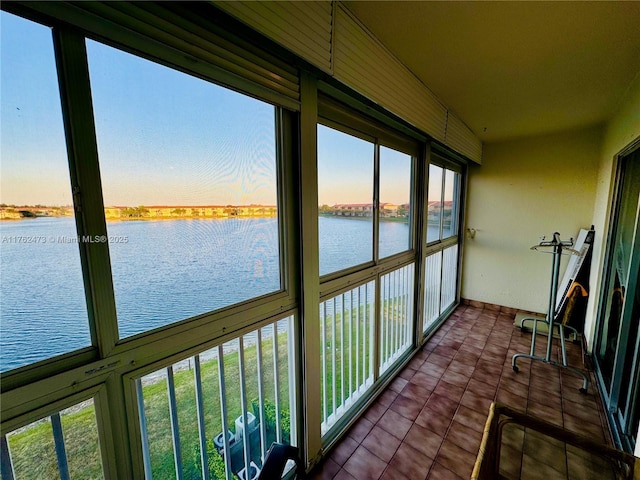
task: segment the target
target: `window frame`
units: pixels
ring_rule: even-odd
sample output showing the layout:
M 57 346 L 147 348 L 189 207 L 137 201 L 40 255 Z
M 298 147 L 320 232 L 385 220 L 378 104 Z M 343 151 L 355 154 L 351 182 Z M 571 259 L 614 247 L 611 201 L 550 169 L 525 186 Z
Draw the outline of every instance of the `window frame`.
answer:
M 417 226 L 417 192 L 418 178 L 417 171 L 420 158 L 420 148 L 419 141 L 393 129 L 351 108 L 324 94 L 320 91 L 318 97 L 318 111 L 317 124 L 372 143 L 374 148 L 374 155 L 372 159 L 374 168 L 373 185 L 373 217 L 372 260 L 364 263 L 326 274 L 320 276 L 321 290 L 326 291 L 325 285 L 334 285 L 341 278 L 365 278 L 369 275 L 366 271 L 372 269 L 379 271 L 379 269 L 400 264 L 414 257 L 417 250 L 416 236 Z M 409 238 L 410 246 L 405 250 L 383 258 L 379 259 L 380 185 L 380 146 L 398 151 L 411 157 L 410 197 L 411 212 L 409 222 Z
M 189 58 L 167 49 L 160 49 L 149 40 L 129 33 L 123 28 L 87 30 L 86 26 L 96 25 L 95 20 L 83 14 L 70 13 L 70 4 L 59 6 L 3 3 L 2 10 L 52 29 L 66 140 L 78 235 L 106 235 L 106 225 L 102 195 L 86 53 L 86 37 L 268 103 L 274 106 L 276 121 L 275 141 L 278 212 L 280 287 L 278 291 L 220 309 L 185 319 L 124 339 L 118 339 L 108 244 L 83 244 L 81 258 L 86 297 L 93 303 L 88 313 L 92 338 L 91 346 L 0 373 L 3 387 L 1 418 L 2 435 L 34 421 L 34 412 L 54 412 L 58 405 L 71 406 L 78 392 L 98 391 L 95 408 L 103 455 L 103 467 L 107 477 L 127 477 L 141 466 L 142 459 L 136 458 L 129 444 L 128 419 L 138 414 L 137 407 L 126 403 L 132 386 L 122 381 L 129 373 L 151 364 L 167 363 L 171 359 L 202 347 L 220 344 L 276 317 L 296 316 L 301 292 L 297 260 L 299 256 L 297 193 L 297 102 L 288 100 L 276 93 L 263 97 L 254 93 L 266 91 L 259 86 L 245 91 L 243 87 L 250 83 L 219 74 L 219 67 L 198 65 L 192 70 Z M 298 428 L 297 436 L 299 445 L 304 433 Z M 66 24 L 65 18 L 82 27 Z M 209 78 L 201 71 L 214 72 Z
M 156 334 L 161 338 L 165 338 L 162 332 L 175 326 L 188 324 L 189 328 L 210 322 L 225 321 L 226 317 L 262 306 L 268 306 L 271 302 L 286 303 L 292 299 L 292 294 L 288 289 L 293 283 L 289 279 L 294 266 L 283 257 L 291 240 L 284 234 L 290 229 L 286 228 L 285 219 L 290 218 L 285 212 L 288 207 L 283 181 L 287 179 L 284 169 L 282 155 L 286 150 L 291 155 L 291 149 L 278 144 L 284 137 L 283 123 L 286 112 L 281 106 L 272 104 L 267 100 L 248 95 L 240 91 L 231 89 L 212 80 L 175 67 L 170 64 L 140 55 L 134 50 L 122 48 L 118 45 L 106 43 L 99 39 L 91 39 L 110 47 L 199 79 L 211 84 L 219 88 L 224 88 L 263 102 L 274 107 L 274 129 L 276 193 L 278 214 L 277 219 L 279 267 L 280 271 L 279 288 L 271 292 L 219 308 L 180 319 L 164 325 L 125 337 L 119 336 L 118 332 L 110 332 L 111 336 L 115 335 L 116 340 L 114 349 L 116 353 L 124 349 L 135 348 L 146 343 L 145 337 Z M 99 177 L 100 162 L 97 146 L 97 133 L 94 126 L 92 134 L 96 140 L 96 158 Z M 104 213 L 104 205 L 99 212 L 104 218 L 104 232 L 98 235 L 107 235 L 106 219 Z M 113 308 L 115 317 L 116 302 L 115 293 L 112 285 L 110 294 L 113 298 Z M 83 59 L 88 68 L 88 59 L 85 46 Z M 93 122 L 94 114 L 92 109 L 90 121 L 88 117 L 85 123 Z M 112 280 L 111 261 L 109 256 L 109 274 Z M 170 337 L 176 333 L 167 333 Z M 116 317 L 116 330 L 118 326 Z
M 297 286 L 291 277 L 295 270 L 294 260 L 287 253 L 295 240 L 288 225 L 293 221 L 292 203 L 293 195 L 285 192 L 284 184 L 291 185 L 292 179 L 291 168 L 285 168 L 284 163 L 291 163 L 295 148 L 291 139 L 294 113 L 265 98 L 257 98 L 275 107 L 276 129 L 275 133 L 279 247 L 280 287 L 277 291 L 218 309 L 182 319 L 167 325 L 124 338 L 119 338 L 118 334 L 108 244 L 79 244 L 84 285 L 88 306 L 88 318 L 92 341 L 90 346 L 4 372 L 1 377 L 9 386 L 18 385 L 62 371 L 74 364 L 81 364 L 139 347 L 212 322 L 225 323 L 221 330 L 238 329 L 238 322 L 229 322 L 228 317 L 241 314 L 250 317 L 261 316 L 260 312 L 290 307 L 296 304 Z M 73 28 L 43 14 L 25 9 L 18 5 L 9 4 L 3 10 L 52 29 L 69 164 L 69 172 L 76 214 L 77 235 L 107 235 L 104 207 L 100 185 L 100 174 L 85 42 L 87 38 L 228 89 L 216 78 L 203 78 L 202 74 L 148 53 L 156 47 L 151 42 L 137 38 L 134 46 L 117 43 L 123 32 L 117 30 L 108 38 Z M 233 87 L 236 92 L 256 98 L 256 96 Z M 286 138 L 287 145 L 280 144 Z
M 402 120 L 345 86 L 313 69 L 308 64 L 226 14 L 216 18 L 198 17 L 196 23 L 201 27 L 211 25 L 212 36 L 218 35 L 236 50 L 246 49 L 264 66 L 285 64 L 285 80 L 295 77 L 299 88 L 298 97 L 292 97 L 283 89 L 265 87 L 249 76 L 226 70 L 224 65 L 200 60 L 188 51 L 151 38 L 144 31 L 144 22 L 137 20 L 126 26 L 70 2 L 4 3 L 0 7 L 9 12 L 66 32 L 66 45 L 58 60 L 65 70 L 65 93 L 78 84 L 73 60 L 79 56 L 73 38 L 89 38 L 280 107 L 277 113 L 282 128 L 277 131 L 278 183 L 282 200 L 280 232 L 283 292 L 245 304 L 180 321 L 120 343 L 107 326 L 99 331 L 99 345 L 33 364 L 0 375 L 3 385 L 1 417 L 3 434 L 30 422 L 34 411 L 53 411 L 53 405 L 69 406 L 72 398 L 93 389 L 99 390 L 95 406 L 100 438 L 108 450 L 103 463 L 107 477 L 126 478 L 144 471 L 143 461 L 133 445 L 140 439 L 135 396 L 135 373 L 171 364 L 174 359 L 186 358 L 196 351 L 221 344 L 257 326 L 291 315 L 298 319 L 295 327 L 297 394 L 298 441 L 310 466 L 319 458 L 323 447 L 328 447 L 353 420 L 347 419 L 337 426 L 333 438 L 326 440 L 320 437 L 319 413 L 314 411 L 319 390 L 313 359 L 320 352 L 316 325 L 319 303 L 333 292 L 353 288 L 353 283 L 380 276 L 408 264 L 415 264 L 414 325 L 415 338 L 411 348 L 381 378 L 376 367 L 377 382 L 370 395 L 354 407 L 362 412 L 426 338 L 421 327 L 423 264 L 428 247 L 422 240 L 425 219 L 424 208 L 428 162 L 434 151 L 460 161 L 465 160 Z M 332 279 L 319 279 L 318 270 L 317 213 L 316 128 L 321 118 L 338 118 L 342 127 L 361 130 L 360 125 L 373 125 L 374 137 L 391 148 L 403 138 L 416 147 L 412 169 L 412 249 L 352 271 L 348 270 Z M 63 114 L 76 130 L 70 143 L 79 164 L 79 174 L 99 174 L 96 159 L 94 167 L 83 165 L 87 158 L 77 114 L 69 114 L 63 104 Z M 186 20 L 194 21 L 195 11 L 216 7 L 199 5 L 191 7 L 176 7 L 188 13 L 187 17 L 175 16 L 182 26 Z M 330 95 L 335 103 L 350 112 L 343 117 L 332 115 L 326 100 Z M 104 222 L 104 209 L 86 204 L 82 190 L 83 209 L 102 212 L 98 219 L 83 211 L 95 223 Z M 460 211 L 462 223 L 466 178 L 463 174 Z M 86 101 L 79 102 L 75 104 L 86 115 Z M 463 223 L 458 230 L 459 244 L 463 242 Z M 105 3 L 99 9 L 119 8 Z M 167 33 L 167 37 L 180 39 L 180 35 Z M 90 260 L 99 265 L 103 256 Z M 456 236 L 446 241 L 456 244 Z M 460 271 L 458 266 L 458 299 Z
M 425 205 L 428 200 L 429 187 L 428 178 L 429 165 L 433 165 L 442 168 L 441 194 L 440 199 L 441 204 L 440 211 L 440 231 L 438 239 L 427 242 L 426 225 L 424 233 L 425 245 L 430 252 L 431 248 L 439 244 L 450 245 L 458 242 L 462 227 L 462 204 L 464 197 L 463 193 L 464 189 L 464 170 L 463 166 L 448 159 L 438 153 L 432 152 L 427 167 L 427 180 L 425 188 Z M 454 202 L 456 201 L 456 193 L 458 198 L 457 212 L 452 211 L 452 216 L 456 213 L 457 222 L 455 234 L 443 238 L 443 233 L 444 229 L 443 224 L 444 196 L 446 181 L 446 171 L 451 171 L 459 175 L 457 185 L 455 185 L 453 190 Z
M 420 333 L 420 345 L 424 344 L 438 329 L 446 319 L 460 303 L 460 296 L 462 256 L 462 251 L 464 247 L 464 205 L 466 200 L 467 164 L 460 158 L 448 151 L 437 143 L 433 142 L 427 155 L 424 184 L 424 205 L 422 255 L 422 270 L 421 275 L 423 279 L 420 294 L 420 323 L 418 329 Z M 441 207 L 440 238 L 427 243 L 428 213 L 429 165 L 435 165 L 443 169 L 441 193 Z M 425 311 L 424 304 L 427 293 L 425 289 L 427 258 L 433 255 L 441 255 L 440 264 L 440 290 L 437 296 L 438 300 L 438 309 L 439 315 L 424 329 L 424 321 Z M 458 209 L 456 214 L 457 220 L 457 230 L 455 234 L 446 238 L 442 238 L 443 225 L 442 216 L 444 201 L 444 189 L 447 169 L 459 175 L 457 194 Z M 454 301 L 443 309 L 442 304 L 444 251 L 456 245 L 458 246 L 456 265 L 455 292 Z M 454 188 L 454 203 L 456 200 L 456 192 Z
M 422 275 L 421 242 L 417 234 L 422 231 L 422 217 L 424 209 L 421 204 L 422 186 L 426 153 L 420 140 L 368 116 L 358 108 L 354 108 L 339 101 L 328 94 L 334 92 L 321 83 L 318 92 L 318 106 L 317 123 L 353 136 L 374 142 L 374 231 L 372 240 L 374 248 L 373 261 L 318 277 L 319 285 L 319 304 L 363 284 L 374 281 L 373 356 L 373 384 L 354 405 L 349 406 L 349 412 L 362 411 L 393 376 L 411 356 L 422 338 L 420 307 L 421 299 L 419 295 Z M 380 145 L 411 156 L 411 200 L 410 237 L 411 247 L 402 252 L 379 259 L 379 227 Z M 410 345 L 385 370 L 381 372 L 381 317 L 379 304 L 382 298 L 381 277 L 407 266 L 413 266 L 413 281 L 411 288 L 413 316 L 411 320 Z M 321 436 L 321 443 L 325 448 L 333 443 L 353 420 L 351 414 L 345 414 Z M 309 359 L 310 365 L 319 365 L 319 359 Z M 310 404 L 316 406 L 315 401 Z

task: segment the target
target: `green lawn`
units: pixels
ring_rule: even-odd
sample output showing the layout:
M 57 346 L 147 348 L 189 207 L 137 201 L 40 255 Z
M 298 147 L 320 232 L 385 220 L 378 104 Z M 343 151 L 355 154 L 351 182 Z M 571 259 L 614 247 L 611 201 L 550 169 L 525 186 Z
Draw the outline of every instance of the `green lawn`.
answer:
M 61 412 L 61 420 L 65 437 L 70 477 L 74 479 L 98 479 L 103 478 L 100 456 L 94 406 L 90 404 L 81 408 L 72 409 L 68 412 Z M 51 423 L 47 418 L 9 436 L 10 449 L 16 478 L 38 480 L 59 478 Z

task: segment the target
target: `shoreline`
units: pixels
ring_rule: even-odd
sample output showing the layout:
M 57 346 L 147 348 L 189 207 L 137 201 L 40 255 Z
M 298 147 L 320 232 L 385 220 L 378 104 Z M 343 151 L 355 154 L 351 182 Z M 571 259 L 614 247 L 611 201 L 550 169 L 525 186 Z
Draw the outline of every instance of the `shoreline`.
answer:
M 107 222 L 137 221 L 178 220 L 195 220 L 202 219 L 206 220 L 213 219 L 246 219 L 269 218 L 277 218 L 279 215 L 233 215 L 231 216 L 197 216 L 153 217 L 136 217 L 122 218 L 104 217 Z M 64 215 L 57 216 L 51 215 L 44 215 L 42 216 L 12 218 L 0 218 L 0 222 L 7 221 L 12 222 L 16 221 L 33 220 L 44 218 L 67 218 L 71 219 L 75 218 L 74 216 Z

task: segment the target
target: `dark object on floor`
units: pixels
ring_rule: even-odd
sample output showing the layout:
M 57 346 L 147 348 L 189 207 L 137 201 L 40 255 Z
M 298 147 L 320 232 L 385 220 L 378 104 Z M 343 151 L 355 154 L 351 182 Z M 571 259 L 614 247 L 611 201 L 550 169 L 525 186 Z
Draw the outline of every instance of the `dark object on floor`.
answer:
M 292 446 L 274 442 L 268 451 L 260 474 L 257 480 L 279 480 L 282 476 L 288 461 L 293 460 L 296 465 L 296 474 L 294 478 L 301 479 L 305 479 L 305 470 L 299 455 L 299 449 Z

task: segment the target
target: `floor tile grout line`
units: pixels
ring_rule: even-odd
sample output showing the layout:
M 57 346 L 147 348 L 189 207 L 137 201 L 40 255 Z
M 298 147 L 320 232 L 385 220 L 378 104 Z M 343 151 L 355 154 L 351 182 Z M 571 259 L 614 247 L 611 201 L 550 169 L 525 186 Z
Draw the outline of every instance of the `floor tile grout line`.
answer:
M 442 441 L 435 454 L 435 459 L 434 457 L 433 462 L 427 474 L 428 479 L 434 467 L 437 462 L 437 459 L 444 443 L 447 439 L 447 437 L 453 426 L 453 423 L 456 416 L 462 404 L 461 402 L 464 395 L 468 391 L 468 386 L 470 382 L 471 378 L 470 376 L 468 381 L 463 392 L 462 396 L 458 402 L 458 405 L 455 411 L 452 416 L 446 431 L 445 432 L 442 438 Z M 482 351 L 475 364 L 473 368 L 474 373 L 478 362 L 486 348 L 487 343 L 485 341 L 485 347 L 483 347 Z M 467 333 L 462 341 L 463 344 L 465 342 L 464 341 L 467 337 L 469 334 Z M 494 395 L 494 400 L 497 394 L 497 389 Z M 457 353 L 453 357 L 452 361 L 454 360 L 457 355 Z M 474 326 L 477 321 L 477 318 L 474 322 Z M 425 361 L 425 363 L 428 359 L 428 356 Z M 461 447 L 457 445 L 458 447 L 462 448 L 464 447 Z
M 438 333 L 421 347 L 424 357 L 416 369 L 412 367 L 413 373 L 407 381 L 408 382 L 419 372 L 426 373 L 420 369 L 428 362 L 431 355 L 437 355 L 446 357 L 446 366 L 439 375 L 429 375 L 437 378 L 434 388 L 429 393 L 422 405 L 423 410 L 441 382 L 450 383 L 443 378 L 448 372 L 463 375 L 466 379 L 462 393 L 453 412 L 447 415 L 447 424 L 431 464 L 426 474 L 426 479 L 430 478 L 434 468 L 450 470 L 437 460 L 442 452 L 442 448 L 452 431 L 454 420 L 461 410 L 463 397 L 468 393 L 472 393 L 476 396 L 486 399 L 490 399 L 485 389 L 478 393 L 471 389 L 471 384 L 475 374 L 481 371 L 492 375 L 491 371 L 479 370 L 478 365 L 482 360 L 498 365 L 497 356 L 502 360 L 501 367 L 497 375 L 498 379 L 494 389 L 492 401 L 496 401 L 502 392 L 511 392 L 503 386 L 515 382 L 508 377 L 509 358 L 513 353 L 511 349 L 516 351 L 518 340 L 517 330 L 507 327 L 508 323 L 512 325 L 515 314 L 492 311 L 467 306 L 456 311 L 457 315 L 452 315 L 445 323 Z M 530 405 L 534 400 L 531 392 L 546 392 L 540 388 L 540 379 L 545 377 L 544 370 L 540 369 L 533 375 L 530 364 L 526 382 L 516 382 L 527 388 L 524 409 L 525 413 L 529 411 Z M 558 413 L 561 417 L 560 426 L 565 427 L 566 410 L 565 401 L 571 401 L 564 396 L 569 390 L 570 380 L 558 372 L 559 389 L 558 394 L 560 405 Z M 473 343 L 464 344 L 474 332 L 474 327 L 487 324 L 491 323 L 489 330 L 483 329 L 484 343 L 481 349 Z M 390 463 L 404 443 L 413 448 L 415 448 L 406 442 L 409 433 L 416 423 L 417 417 L 414 419 L 408 418 L 412 423 L 395 450 L 389 462 L 385 462 L 381 459 L 386 465 L 380 476 L 384 476 L 391 466 Z M 509 340 L 504 354 L 497 353 L 495 346 L 500 344 L 499 338 L 508 336 Z M 384 406 L 384 410 L 372 427 L 378 425 L 379 420 L 391 409 L 393 403 L 388 406 Z M 464 371 L 449 369 L 455 363 L 466 366 Z M 569 468 L 567 451 L 565 445 L 565 468 L 568 476 Z M 465 354 L 471 350 L 474 357 L 474 363 L 468 363 L 469 359 Z M 464 448 L 449 438 L 452 444 L 467 451 L 468 443 Z M 362 442 L 358 442 L 358 446 L 362 446 L 370 453 L 380 458 L 364 446 Z M 606 435 L 602 422 L 600 422 L 600 431 Z M 480 405 L 475 405 L 471 410 L 475 413 Z M 587 368 L 592 382 L 593 378 L 592 371 Z M 557 356 L 559 346 L 555 345 L 554 351 Z M 595 397 L 596 409 L 600 406 Z M 524 462 L 520 461 L 520 469 L 522 470 Z M 462 386 L 458 383 L 453 383 L 457 388 Z M 523 459 L 525 447 L 523 438 Z M 600 421 L 602 413 L 598 409 Z M 472 311 L 475 313 L 466 315 L 464 314 Z M 436 352 L 438 346 L 444 347 Z M 542 403 L 541 407 L 550 407 Z M 401 392 L 394 392 L 397 397 Z M 458 478 L 458 473 L 451 471 Z M 477 347 L 480 352 L 474 351 Z M 540 393 L 536 393 L 537 399 Z

